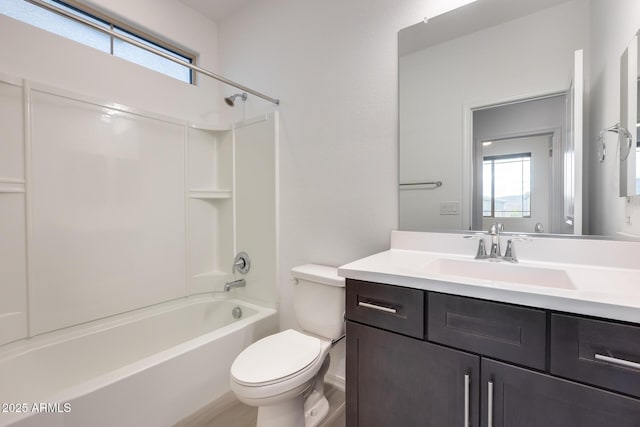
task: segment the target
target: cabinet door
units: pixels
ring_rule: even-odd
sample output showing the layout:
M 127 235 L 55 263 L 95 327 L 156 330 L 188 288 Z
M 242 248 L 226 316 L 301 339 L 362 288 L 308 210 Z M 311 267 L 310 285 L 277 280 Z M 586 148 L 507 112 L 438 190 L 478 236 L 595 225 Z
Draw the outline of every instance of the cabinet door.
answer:
M 347 327 L 346 396 L 347 426 L 352 427 L 414 427 L 453 427 L 478 426 L 479 414 L 479 357 L 415 339 L 348 321 Z
M 482 371 L 481 394 L 481 427 L 640 427 L 640 401 L 632 398 L 506 364 L 483 358 L 481 366 Z

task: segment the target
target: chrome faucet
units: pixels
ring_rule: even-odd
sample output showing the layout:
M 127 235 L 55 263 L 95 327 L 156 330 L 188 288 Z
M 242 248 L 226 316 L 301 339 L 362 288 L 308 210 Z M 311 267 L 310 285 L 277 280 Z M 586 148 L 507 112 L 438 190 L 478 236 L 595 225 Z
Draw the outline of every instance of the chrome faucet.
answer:
M 488 235 L 491 236 L 491 249 L 488 255 L 486 251 L 484 236 L 487 234 L 481 233 L 476 233 L 473 235 L 466 235 L 462 238 L 469 239 L 477 239 L 479 243 L 475 259 L 488 259 L 495 262 L 502 260 L 513 263 L 518 263 L 514 245 L 515 241 L 531 241 L 532 239 L 526 235 L 516 235 L 511 237 L 507 240 L 505 252 L 503 257 L 501 250 L 501 238 L 500 234 L 504 230 L 504 226 L 500 222 L 492 225 L 488 231 Z
M 491 226 L 488 232 L 491 237 L 491 248 L 489 256 L 489 260 L 497 260 L 501 258 L 502 254 L 500 244 L 500 234 L 504 228 L 501 223 L 496 223 Z
M 224 292 L 228 292 L 232 289 L 246 286 L 246 282 L 244 278 L 240 278 L 242 279 L 235 280 L 231 282 L 227 282 L 224 286 Z

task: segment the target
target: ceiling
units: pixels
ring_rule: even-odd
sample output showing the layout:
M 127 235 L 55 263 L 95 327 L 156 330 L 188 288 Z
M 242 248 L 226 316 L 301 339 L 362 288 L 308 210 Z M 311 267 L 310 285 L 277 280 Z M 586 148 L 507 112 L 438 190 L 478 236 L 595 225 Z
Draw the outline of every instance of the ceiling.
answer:
M 206 16 L 212 20 L 218 22 L 223 20 L 245 6 L 245 5 L 252 0 L 178 0 L 182 3 L 188 6 Z

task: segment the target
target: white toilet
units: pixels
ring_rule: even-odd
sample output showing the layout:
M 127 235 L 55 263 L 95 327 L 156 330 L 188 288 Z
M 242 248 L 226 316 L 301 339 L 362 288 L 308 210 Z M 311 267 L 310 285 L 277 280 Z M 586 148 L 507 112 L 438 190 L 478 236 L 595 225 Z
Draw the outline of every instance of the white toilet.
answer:
M 344 279 L 337 276 L 337 268 L 318 265 L 308 264 L 292 268 L 292 276 L 295 280 L 294 308 L 297 320 L 304 333 L 290 329 L 264 338 L 247 347 L 235 360 L 231 368 L 231 389 L 239 399 L 246 404 L 258 407 L 257 427 L 316 427 L 329 412 L 329 404 L 324 395 L 323 380 L 329 366 L 329 352 L 334 341 L 344 335 L 345 285 Z

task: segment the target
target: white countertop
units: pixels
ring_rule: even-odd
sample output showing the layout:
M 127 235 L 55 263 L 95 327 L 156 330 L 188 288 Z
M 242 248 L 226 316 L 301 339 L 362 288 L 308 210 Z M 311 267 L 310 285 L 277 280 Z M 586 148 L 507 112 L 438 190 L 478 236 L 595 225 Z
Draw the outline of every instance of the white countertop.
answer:
M 403 249 L 392 236 L 392 249 L 340 266 L 337 274 L 343 277 L 490 300 L 631 322 L 640 323 L 640 268 L 623 268 L 619 266 L 589 265 L 575 263 L 520 260 L 517 265 L 504 262 L 492 263 L 488 260 L 475 260 L 473 255 L 462 255 L 424 250 Z M 541 238 L 543 246 L 549 244 L 549 240 Z

